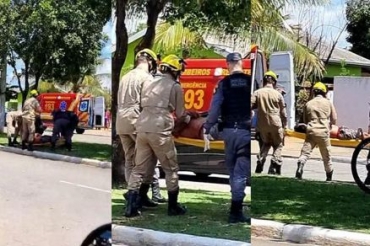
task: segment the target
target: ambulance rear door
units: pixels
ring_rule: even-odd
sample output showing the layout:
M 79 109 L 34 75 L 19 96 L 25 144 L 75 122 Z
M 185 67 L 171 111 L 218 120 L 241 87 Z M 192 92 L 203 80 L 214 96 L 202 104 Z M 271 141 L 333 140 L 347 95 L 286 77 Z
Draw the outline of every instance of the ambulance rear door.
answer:
M 293 59 L 292 53 L 288 51 L 284 51 L 282 52 L 276 52 L 271 54 L 269 61 L 269 69 L 276 73 L 279 77 L 278 78 L 278 86 L 283 87 L 286 93 L 285 97 L 284 97 L 286 105 L 288 119 L 287 124 L 288 129 L 294 129 L 295 123 L 295 79 Z
M 93 100 L 94 101 L 93 105 L 94 123 L 94 127 L 104 127 L 105 123 L 105 98 L 100 96 L 101 97 L 94 97 Z

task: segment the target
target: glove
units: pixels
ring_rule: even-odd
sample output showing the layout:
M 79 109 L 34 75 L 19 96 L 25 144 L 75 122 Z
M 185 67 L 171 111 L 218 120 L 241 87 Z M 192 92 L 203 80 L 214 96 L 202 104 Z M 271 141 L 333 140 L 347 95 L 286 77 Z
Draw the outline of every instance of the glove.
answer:
M 196 112 L 193 112 L 189 111 L 185 113 L 191 117 L 191 119 L 196 119 L 200 117 L 200 114 Z
M 206 134 L 205 131 L 207 130 L 203 129 L 203 133 L 204 147 L 204 152 L 205 152 L 211 149 L 210 146 L 210 141 L 214 140 L 210 134 Z
M 178 138 L 179 137 L 181 132 L 187 127 L 191 119 L 192 118 L 188 115 L 187 115 L 182 119 L 184 120 L 176 120 L 175 123 L 174 130 L 173 128 L 172 135 L 176 138 Z

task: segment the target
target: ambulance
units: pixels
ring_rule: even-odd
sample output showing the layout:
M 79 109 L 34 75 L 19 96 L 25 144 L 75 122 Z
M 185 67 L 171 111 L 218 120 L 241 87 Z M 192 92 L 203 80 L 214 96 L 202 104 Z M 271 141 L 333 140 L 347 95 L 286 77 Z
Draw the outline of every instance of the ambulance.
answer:
M 180 77 L 180 82 L 184 92 L 185 106 L 186 110 L 197 112 L 204 116 L 206 116 L 211 104 L 212 96 L 217 84 L 224 76 L 228 75 L 227 65 L 225 59 L 186 59 L 186 69 Z M 295 110 L 294 106 L 295 94 L 295 78 L 293 64 L 293 58 L 291 52 L 280 52 L 272 53 L 269 58 L 269 64 L 267 64 L 267 60 L 262 51 L 256 46 L 252 46 L 251 50 L 243 60 L 243 69 L 245 73 L 252 75 L 252 92 L 261 87 L 263 76 L 268 67 L 279 75 L 278 82 L 279 86 L 284 88 L 286 94 L 284 98 L 287 104 L 288 122 L 288 127 L 293 130 L 295 123 Z M 192 138 L 180 136 L 174 139 L 179 153 L 179 160 L 181 164 L 181 170 L 194 172 L 198 176 L 205 177 L 213 173 L 222 174 L 227 174 L 226 168 L 223 164 L 224 154 L 224 141 L 211 141 L 211 151 L 203 153 L 204 142 L 200 137 L 196 138 Z M 201 125 L 198 125 L 194 131 L 201 133 Z
M 185 106 L 186 110 L 197 112 L 204 115 L 209 109 L 214 91 L 218 82 L 228 74 L 227 65 L 225 59 L 186 59 L 186 69 L 179 79 L 184 92 Z M 287 105 L 288 121 L 288 128 L 293 129 L 295 125 L 295 111 L 294 107 L 295 93 L 295 79 L 293 68 L 293 58 L 291 52 L 275 52 L 269 58 L 269 68 L 279 75 L 278 81 L 278 85 L 284 88 L 286 94 L 284 98 Z M 262 87 L 263 74 L 267 71 L 267 61 L 261 50 L 255 45 L 249 54 L 243 60 L 243 69 L 245 73 L 252 76 L 252 93 L 257 89 Z M 203 141 L 194 139 L 193 140 L 179 137 L 176 141 L 187 143 L 196 146 L 203 146 Z M 223 149 L 223 141 L 213 141 L 210 148 L 217 149 Z
M 41 93 L 38 98 L 41 108 L 42 108 L 41 119 L 44 125 L 49 128 L 53 128 L 53 121 L 52 114 L 53 110 L 58 110 L 61 104 L 67 104 L 67 110 L 74 112 L 78 116 L 79 120 L 78 128 L 76 130 L 76 134 L 83 134 L 86 129 L 92 129 L 95 127 L 104 127 L 105 109 L 105 97 L 95 97 L 90 94 L 86 93 Z

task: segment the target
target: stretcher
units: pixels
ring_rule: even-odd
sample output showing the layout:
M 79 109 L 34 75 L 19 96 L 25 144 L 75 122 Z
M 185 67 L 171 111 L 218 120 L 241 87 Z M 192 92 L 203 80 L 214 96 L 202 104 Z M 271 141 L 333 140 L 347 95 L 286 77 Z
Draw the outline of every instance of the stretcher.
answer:
M 204 148 L 204 141 L 200 139 L 195 139 L 183 137 L 176 137 L 178 138 L 174 138 L 175 143 L 194 146 L 202 148 Z M 356 147 L 362 141 L 360 140 L 342 140 L 334 138 L 330 139 L 332 147 L 333 146 L 340 147 Z M 305 134 L 303 133 L 296 132 L 293 130 L 286 130 L 286 136 L 302 139 L 305 139 Z M 221 140 L 217 140 L 215 141 L 211 141 L 211 149 L 218 150 L 224 150 L 224 142 Z
M 35 138 L 33 145 L 35 147 L 51 147 L 51 141 L 43 142 L 44 141 L 39 141 L 36 139 Z M 56 147 L 57 147 L 61 146 L 65 144 L 65 139 L 62 137 L 60 138 L 56 141 Z
M 341 147 L 355 147 L 362 141 L 360 140 L 342 140 L 335 138 L 330 138 L 331 144 L 332 146 Z M 306 134 L 298 132 L 296 132 L 293 130 L 286 130 L 286 136 L 293 137 L 301 139 L 305 139 L 305 136 Z
M 204 140 L 199 139 L 195 139 L 183 137 L 177 137 L 179 138 L 174 138 L 175 143 L 181 144 L 194 146 L 202 148 L 204 148 Z M 210 144 L 211 149 L 216 150 L 224 150 L 224 142 L 221 140 L 214 140 L 216 141 L 211 141 Z

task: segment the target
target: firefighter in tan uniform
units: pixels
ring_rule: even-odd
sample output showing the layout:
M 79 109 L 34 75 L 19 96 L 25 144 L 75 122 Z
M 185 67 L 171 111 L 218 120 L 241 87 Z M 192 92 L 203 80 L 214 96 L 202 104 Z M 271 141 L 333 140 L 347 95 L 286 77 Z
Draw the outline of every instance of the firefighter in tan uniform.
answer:
M 180 75 L 184 70 L 184 62 L 178 57 L 173 55 L 169 55 L 162 60 L 160 67 L 161 77 L 157 78 L 152 82 L 144 82 L 143 89 L 141 95 L 141 105 L 142 111 L 136 125 L 137 132 L 135 165 L 132 172 L 128 186 L 129 196 L 125 217 L 132 217 L 140 214 L 139 208 L 136 203 L 138 195 L 139 188 L 144 181 L 148 182 L 152 177 L 155 166 L 158 159 L 165 174 L 167 190 L 168 190 L 168 215 L 181 215 L 186 213 L 186 208 L 178 203 L 179 186 L 178 183 L 178 171 L 179 169 L 174 141 L 172 137 L 172 132 L 174 128 L 174 112 L 177 119 L 177 123 L 189 122 L 190 118 L 185 112 L 183 91 L 177 80 Z
M 252 96 L 251 101 L 251 109 L 257 109 L 257 131 L 259 132 L 262 143 L 262 146 L 259 153 L 257 162 L 256 173 L 262 173 L 266 158 L 271 147 L 273 148 L 273 152 L 270 166 L 267 174 L 274 174 L 281 175 L 282 158 L 281 154 L 284 143 L 284 129 L 286 128 L 287 120 L 287 115 L 283 95 L 275 88 L 277 81 L 277 75 L 271 71 L 265 73 L 263 80 L 264 87 L 255 91 Z
M 327 179 L 325 181 L 332 181 L 333 170 L 330 151 L 331 150 L 330 133 L 331 125 L 336 125 L 337 117 L 336 110 L 330 100 L 325 97 L 327 90 L 326 85 L 318 81 L 313 87 L 314 98 L 305 104 L 303 119 L 306 126 L 306 136 L 297 165 L 296 178 L 302 179 L 304 166 L 309 158 L 312 151 L 316 146 L 318 146 L 323 160 Z
M 22 124 L 22 112 L 16 111 L 11 111 L 7 113 L 6 118 L 7 128 L 8 146 L 11 146 L 18 145 L 17 138 L 21 132 Z M 12 136 L 13 134 L 13 138 L 12 140 Z
M 117 98 L 118 104 L 116 122 L 116 131 L 120 138 L 125 156 L 125 176 L 126 182 L 128 182 L 134 165 L 135 144 L 136 138 L 136 132 L 135 125 L 140 113 L 140 101 L 141 95 L 140 95 L 142 88 L 144 82 L 152 82 L 154 73 L 156 72 L 157 68 L 156 53 L 149 49 L 145 49 L 138 52 L 135 59 L 136 67 L 121 78 Z M 140 189 L 141 198 L 142 205 L 148 207 L 154 207 L 158 205 L 148 198 L 147 194 L 150 186 L 145 184 Z M 125 198 L 127 198 L 127 194 L 125 194 Z
M 32 90 L 30 93 L 31 97 L 26 100 L 23 106 L 22 119 L 22 150 L 26 149 L 26 144 L 28 143 L 27 147 L 28 151 L 33 151 L 33 144 L 35 132 L 36 131 L 35 126 L 36 116 L 42 112 L 42 110 L 39 103 L 37 99 L 38 94 L 37 90 Z

